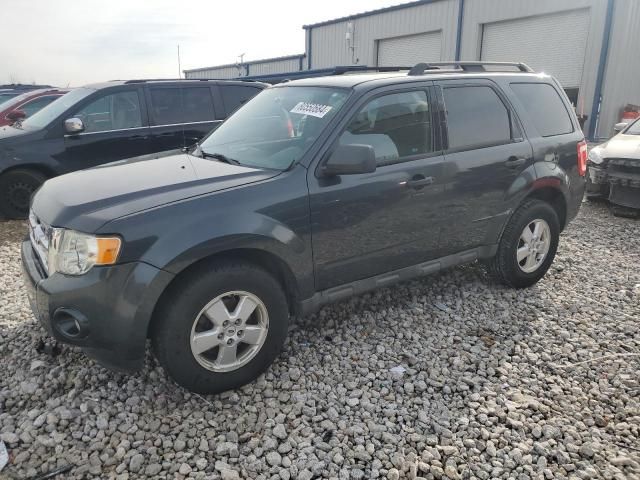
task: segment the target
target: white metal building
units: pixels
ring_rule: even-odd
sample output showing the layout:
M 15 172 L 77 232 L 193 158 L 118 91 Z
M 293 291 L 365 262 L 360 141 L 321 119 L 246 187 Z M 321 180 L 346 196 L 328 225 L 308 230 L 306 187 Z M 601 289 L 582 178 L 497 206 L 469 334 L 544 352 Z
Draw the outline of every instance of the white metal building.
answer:
M 419 62 L 446 60 L 488 60 L 525 62 L 536 70 L 554 75 L 561 83 L 576 107 L 576 112 L 587 117 L 584 129 L 589 138 L 609 137 L 626 104 L 640 105 L 640 0 L 421 0 L 409 3 L 304 26 L 306 37 L 305 54 L 185 71 L 186 78 L 231 78 L 313 70 L 350 65 L 383 66 L 411 66 Z

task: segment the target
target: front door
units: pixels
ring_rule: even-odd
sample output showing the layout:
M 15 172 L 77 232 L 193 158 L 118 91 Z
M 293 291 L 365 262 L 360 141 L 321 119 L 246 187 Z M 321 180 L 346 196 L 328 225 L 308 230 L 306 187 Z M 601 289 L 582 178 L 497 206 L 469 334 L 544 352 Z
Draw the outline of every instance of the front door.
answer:
M 62 162 L 68 171 L 78 170 L 149 153 L 149 129 L 138 89 L 133 89 L 105 94 L 93 99 L 71 116 L 81 119 L 84 125 L 84 131 L 74 134 L 65 134 L 64 138 L 65 148 L 64 154 L 68 161 Z
M 446 121 L 444 138 L 447 147 L 444 153 L 447 175 L 445 211 L 448 218 L 442 229 L 441 246 L 444 254 L 451 254 L 481 246 L 496 243 L 501 228 L 511 212 L 510 189 L 518 177 L 533 164 L 532 150 L 529 142 L 524 139 L 521 126 L 510 104 L 495 84 L 486 80 L 452 80 L 437 82 L 436 88 Z
M 439 136 L 434 132 L 429 86 L 410 90 L 394 91 L 379 95 L 372 95 L 360 102 L 355 114 L 334 144 L 370 144 L 374 149 L 377 161 L 377 169 L 374 173 L 318 178 L 310 168 L 309 181 L 313 252 L 316 275 L 316 288 L 321 290 L 422 262 L 438 256 L 438 246 L 442 220 L 441 213 L 444 191 L 443 171 L 444 159 L 441 153 Z

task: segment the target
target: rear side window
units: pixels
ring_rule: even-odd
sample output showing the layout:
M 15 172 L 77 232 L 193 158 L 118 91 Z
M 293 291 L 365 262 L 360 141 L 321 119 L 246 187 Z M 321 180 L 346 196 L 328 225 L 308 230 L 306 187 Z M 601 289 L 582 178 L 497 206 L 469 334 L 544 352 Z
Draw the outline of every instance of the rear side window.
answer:
M 505 105 L 493 89 L 487 86 L 465 86 L 463 87 L 446 87 L 443 92 L 447 117 L 449 148 L 460 150 L 511 143 L 511 124 L 509 112 Z
M 221 85 L 219 86 L 227 116 L 260 92 L 260 89 L 253 87 L 237 85 Z
M 182 123 L 183 115 L 181 104 L 181 93 L 179 88 L 153 88 L 150 90 L 151 98 L 151 106 L 154 120 L 156 125 L 168 125 Z
M 185 119 L 185 123 L 203 121 L 210 121 L 214 119 L 214 112 L 213 103 L 210 87 L 188 87 L 182 89 L 183 95 L 183 102 Z
M 210 121 L 214 120 L 214 111 L 211 91 L 209 87 L 194 87 L 172 88 L 164 87 L 166 88 L 151 88 L 151 106 L 154 120 L 156 125 L 167 125 L 205 121 Z
M 573 127 L 567 110 L 555 88 L 551 85 L 543 83 L 512 83 L 511 87 L 514 92 L 529 114 L 536 128 L 542 137 L 546 137 L 565 134 L 573 132 Z

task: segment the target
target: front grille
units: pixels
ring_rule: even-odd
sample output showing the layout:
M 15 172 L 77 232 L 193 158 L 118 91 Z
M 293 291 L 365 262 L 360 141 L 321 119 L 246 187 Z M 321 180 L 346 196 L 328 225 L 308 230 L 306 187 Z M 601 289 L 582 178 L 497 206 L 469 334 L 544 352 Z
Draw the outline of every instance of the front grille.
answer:
M 33 212 L 31 211 L 29 215 L 29 235 L 32 246 L 37 254 L 43 269 L 46 273 L 48 270 L 48 266 L 47 261 L 48 257 L 49 243 L 51 236 L 51 227 L 41 222 Z
M 640 188 L 640 159 L 620 158 L 612 158 L 608 160 L 607 167 L 607 171 L 609 178 L 609 182 L 613 185 L 618 185 L 623 187 Z

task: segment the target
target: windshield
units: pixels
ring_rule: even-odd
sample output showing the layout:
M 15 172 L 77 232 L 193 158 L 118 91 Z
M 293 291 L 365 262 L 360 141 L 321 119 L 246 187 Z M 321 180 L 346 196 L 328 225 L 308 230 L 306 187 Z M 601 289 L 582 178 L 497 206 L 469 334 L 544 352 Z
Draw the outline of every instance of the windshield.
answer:
M 349 94 L 349 90 L 323 87 L 300 87 L 291 86 L 265 89 L 230 117 L 204 140 L 200 148 L 203 154 L 223 156 L 242 165 L 265 168 L 284 170 L 302 157 L 322 131 L 344 104 Z
M 18 93 L 12 93 L 0 93 L 0 102 L 4 102 L 15 97 L 19 95 Z
M 29 129 L 38 129 L 43 128 L 69 108 L 96 90 L 85 88 L 77 88 L 63 95 L 21 123 L 22 127 Z
M 640 118 L 633 123 L 631 125 L 624 133 L 624 134 L 633 135 L 640 135 Z
M 8 97 L 0 96 L 0 111 L 4 111 L 4 110 L 20 103 L 22 100 L 27 99 L 32 92 L 28 92 L 14 97 Z

